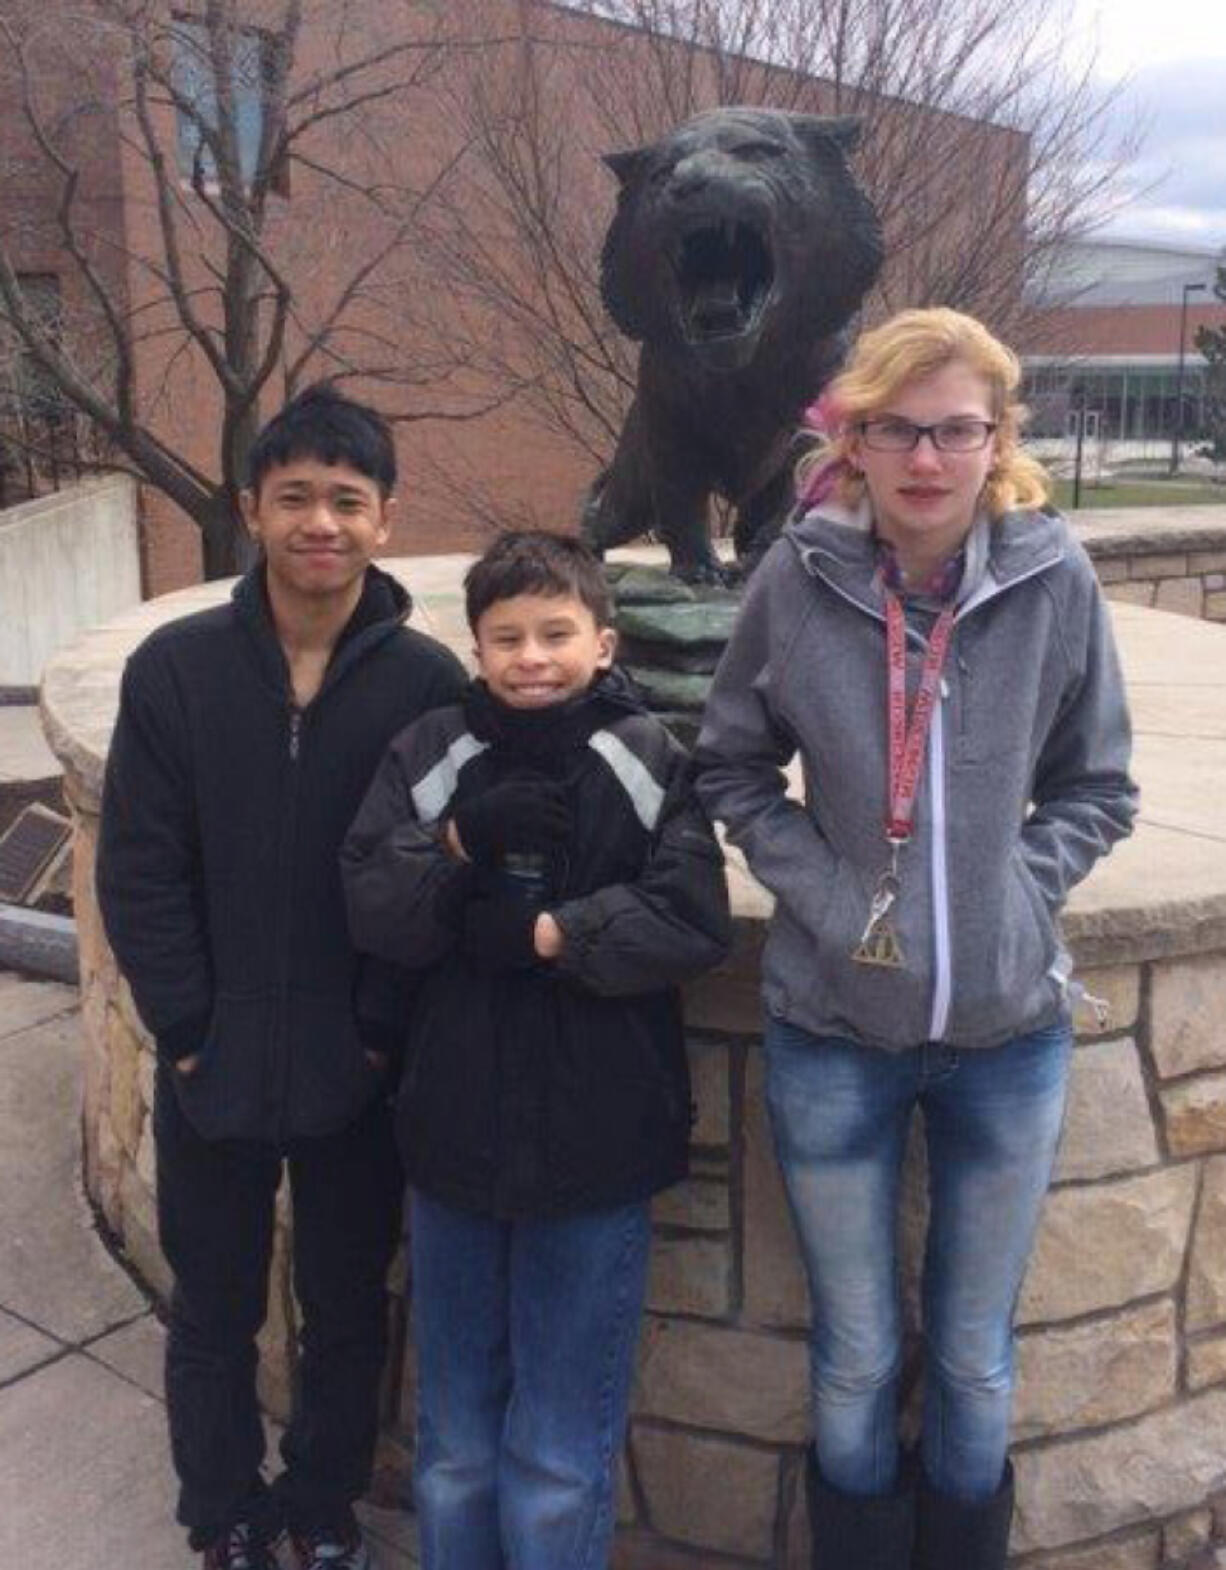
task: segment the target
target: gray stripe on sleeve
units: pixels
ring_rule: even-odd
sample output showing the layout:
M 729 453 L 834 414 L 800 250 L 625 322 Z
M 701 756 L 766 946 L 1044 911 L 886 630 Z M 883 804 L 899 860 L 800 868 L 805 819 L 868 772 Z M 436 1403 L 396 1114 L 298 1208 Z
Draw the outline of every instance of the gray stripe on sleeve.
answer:
M 645 764 L 619 737 L 606 729 L 593 732 L 588 743 L 605 761 L 628 795 L 639 821 L 649 833 L 654 831 L 663 807 L 665 790 L 653 777 Z
M 412 789 L 413 804 L 419 819 L 424 823 L 432 823 L 441 816 L 456 789 L 459 773 L 466 763 L 487 749 L 488 743 L 479 742 L 471 733 L 465 732 L 452 742 L 444 755 Z

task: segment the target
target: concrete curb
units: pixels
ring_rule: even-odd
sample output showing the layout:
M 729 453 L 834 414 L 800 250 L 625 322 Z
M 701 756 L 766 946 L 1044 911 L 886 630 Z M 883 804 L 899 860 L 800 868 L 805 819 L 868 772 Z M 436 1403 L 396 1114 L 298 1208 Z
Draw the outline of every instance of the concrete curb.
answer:
M 0 965 L 16 971 L 66 982 L 77 986 L 79 980 L 78 941 L 76 923 L 72 918 L 42 913 L 0 902 Z

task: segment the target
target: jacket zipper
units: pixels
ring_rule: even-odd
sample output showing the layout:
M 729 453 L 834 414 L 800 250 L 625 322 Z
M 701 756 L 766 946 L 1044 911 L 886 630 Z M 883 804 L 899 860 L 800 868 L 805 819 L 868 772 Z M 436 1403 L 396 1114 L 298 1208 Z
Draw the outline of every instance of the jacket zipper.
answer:
M 947 1027 L 952 993 L 952 963 L 948 881 L 944 713 L 944 706 L 949 690 L 947 682 L 943 676 L 940 685 L 940 702 L 934 705 L 929 744 L 928 766 L 931 802 L 932 832 L 930 860 L 933 912 L 934 956 L 933 994 L 928 1039 L 933 1042 L 941 1041 Z
M 953 988 L 947 856 L 947 818 L 945 804 L 943 709 L 941 704 L 935 709 L 930 759 L 933 818 L 932 870 L 934 911 L 935 969 L 933 1004 L 930 1025 L 930 1039 L 935 1042 L 942 1039 L 948 1027 Z M 955 614 L 955 624 L 1012 588 L 1048 570 L 1063 558 L 1062 550 L 1005 583 L 992 580 L 990 588 L 982 586 Z M 942 699 L 947 695 L 947 685 L 942 681 Z M 941 771 L 937 775 L 938 757 Z
M 289 712 L 288 757 L 290 765 L 288 799 L 282 820 L 278 874 L 280 886 L 275 951 L 277 958 L 277 981 L 272 1028 L 272 1041 L 278 1081 L 277 1108 L 277 1133 L 279 1143 L 285 1139 L 288 1116 L 288 1097 L 290 1074 L 290 1054 L 288 1040 L 288 1005 L 290 958 L 290 931 L 293 902 L 293 847 L 295 843 L 303 721 L 303 711 L 292 701 Z
M 940 702 L 934 705 L 926 764 L 930 786 L 931 820 L 930 880 L 933 910 L 933 982 L 928 1037 L 930 1041 L 939 1041 L 947 1025 L 952 991 L 952 969 L 948 891 L 947 827 L 945 810 L 944 702 L 948 692 L 948 683 L 943 675 L 940 686 Z M 884 617 L 833 582 L 819 567 L 813 566 L 808 569 L 846 602 L 883 625 Z M 908 639 L 923 649 L 927 641 L 909 624 L 906 629 Z
M 272 1025 L 272 1050 L 277 1081 L 277 1135 L 279 1143 L 284 1141 L 288 1125 L 291 1070 L 291 1051 L 288 1039 L 288 1011 L 291 961 L 290 948 L 293 902 L 293 879 L 305 712 L 290 696 L 287 755 L 290 768 L 288 798 L 282 821 L 278 865 L 280 889 L 275 946 L 277 976 Z M 359 645 L 349 658 L 331 666 L 310 705 L 317 703 L 381 638 Z

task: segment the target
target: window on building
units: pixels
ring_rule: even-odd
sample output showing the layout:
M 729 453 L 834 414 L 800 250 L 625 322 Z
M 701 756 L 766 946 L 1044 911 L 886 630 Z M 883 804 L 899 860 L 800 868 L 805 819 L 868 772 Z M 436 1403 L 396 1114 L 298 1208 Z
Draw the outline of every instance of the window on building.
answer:
M 19 347 L 14 364 L 13 391 L 17 412 L 26 417 L 54 421 L 59 419 L 65 410 L 63 394 L 48 372 L 35 361 L 24 347 Z M 38 323 L 54 345 L 60 346 L 63 332 L 63 310 L 60 281 L 56 273 L 17 273 L 17 281 L 30 317 Z
M 177 156 L 180 175 L 192 181 L 198 158 L 205 183 L 216 184 L 216 162 L 204 139 L 204 129 L 215 130 L 218 122 L 217 84 L 210 52 L 208 29 L 204 22 L 177 14 L 172 23 L 174 89 L 181 98 L 194 107 L 194 113 L 180 108 L 177 119 Z M 273 40 L 270 34 L 256 28 L 236 28 L 232 41 L 231 84 L 240 168 L 245 184 L 250 185 L 257 166 L 269 85 L 273 75 Z M 288 196 L 288 165 L 282 165 L 271 182 L 273 191 Z
M 40 493 L 49 479 L 52 486 L 58 485 L 66 443 L 72 444 L 71 406 L 50 374 L 35 360 L 16 331 L 0 324 L 0 508 Z M 63 334 L 63 312 L 59 277 L 53 273 L 18 272 L 16 278 L 27 314 L 40 324 L 52 343 L 58 346 Z

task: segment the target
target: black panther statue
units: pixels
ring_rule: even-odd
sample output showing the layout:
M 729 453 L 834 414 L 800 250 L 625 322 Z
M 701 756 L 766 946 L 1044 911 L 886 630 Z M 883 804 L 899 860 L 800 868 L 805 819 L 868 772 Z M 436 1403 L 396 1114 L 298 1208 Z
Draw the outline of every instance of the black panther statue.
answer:
M 752 565 L 776 531 L 789 494 L 792 440 L 803 412 L 840 364 L 843 331 L 877 276 L 883 255 L 880 228 L 874 208 L 850 172 L 846 156 L 858 141 L 858 122 L 739 106 L 702 113 L 651 146 L 606 157 L 622 186 L 602 256 L 602 295 L 611 317 L 625 335 L 642 342 L 637 387 L 612 463 L 595 482 L 585 505 L 583 533 L 599 551 L 652 532 L 669 546 L 673 573 L 691 582 L 723 580 L 708 536 L 710 497 L 718 493 L 737 509 L 734 541 L 738 558 Z

